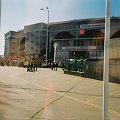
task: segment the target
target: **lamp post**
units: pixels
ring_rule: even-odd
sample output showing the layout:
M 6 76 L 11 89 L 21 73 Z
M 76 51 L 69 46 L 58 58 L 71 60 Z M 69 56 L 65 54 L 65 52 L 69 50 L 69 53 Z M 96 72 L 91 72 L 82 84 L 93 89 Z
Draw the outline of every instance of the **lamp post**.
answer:
M 47 11 L 48 15 L 47 28 L 47 34 L 46 47 L 46 64 L 47 66 L 48 53 L 48 47 L 49 35 L 49 8 L 47 6 L 46 9 L 41 8 L 40 10 Z
M 26 52 L 24 48 L 23 53 L 24 58 L 25 56 L 25 52 Z

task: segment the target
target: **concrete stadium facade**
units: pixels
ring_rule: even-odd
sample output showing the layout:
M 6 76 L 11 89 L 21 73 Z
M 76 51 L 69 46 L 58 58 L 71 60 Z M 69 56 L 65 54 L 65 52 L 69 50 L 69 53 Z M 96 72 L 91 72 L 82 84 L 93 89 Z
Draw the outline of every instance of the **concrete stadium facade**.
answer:
M 58 22 L 54 22 L 49 24 L 49 31 L 48 52 L 48 58 L 50 59 L 51 58 L 56 60 L 54 61 L 60 62 L 65 59 L 68 58 L 75 58 L 73 57 L 80 58 L 80 57 L 87 58 L 102 58 L 103 56 L 104 39 L 105 27 L 105 22 L 104 18 L 92 18 L 90 19 L 83 19 L 64 21 Z M 39 23 L 35 24 L 29 25 L 24 26 L 24 29 L 20 31 L 14 32 L 16 31 L 13 31 L 14 35 L 14 40 L 12 34 L 7 34 L 12 32 L 11 31 L 5 34 L 5 56 L 12 54 L 20 54 L 24 56 L 41 55 L 41 54 L 45 55 L 46 46 L 47 34 L 47 24 L 43 23 Z M 111 38 L 119 38 L 120 36 L 120 18 L 118 17 L 111 17 Z M 17 43 L 13 42 L 15 47 L 12 46 L 12 41 L 17 41 L 15 42 Z M 80 34 L 80 30 L 84 31 L 82 32 L 84 33 Z

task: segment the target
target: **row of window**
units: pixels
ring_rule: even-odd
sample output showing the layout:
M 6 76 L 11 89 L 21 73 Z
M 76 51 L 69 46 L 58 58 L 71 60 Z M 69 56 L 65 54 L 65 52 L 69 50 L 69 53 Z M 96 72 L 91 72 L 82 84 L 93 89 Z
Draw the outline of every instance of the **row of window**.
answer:
M 36 31 L 33 33 L 33 32 L 31 33 L 29 32 L 27 33 L 27 35 L 34 36 L 34 33 L 39 33 L 39 31 Z M 46 31 L 42 31 L 43 34 L 46 35 L 47 32 Z M 40 33 L 41 33 L 41 32 Z
M 39 52 L 38 48 L 37 50 L 36 48 L 36 52 Z M 33 47 L 31 47 L 31 50 L 33 50 Z M 28 52 L 27 49 L 26 52 Z
M 102 50 L 100 51 L 75 51 L 69 52 L 69 57 L 68 55 L 69 58 L 72 57 L 70 58 L 74 57 L 78 57 L 78 58 L 82 56 L 82 57 L 89 58 L 87 57 L 94 58 L 102 58 L 103 56 L 103 51 Z
M 36 38 L 37 39 L 39 39 L 38 35 Z M 26 40 L 29 40 L 29 38 L 26 38 Z
M 86 39 L 82 39 L 80 40 L 74 40 L 73 42 L 73 46 L 103 46 L 104 44 L 104 40 L 102 39 L 94 39 L 90 40 Z M 71 46 L 70 45 L 69 41 L 59 41 L 58 44 L 63 47 L 67 46 Z
M 44 36 L 41 38 L 45 40 L 47 38 Z M 39 38 L 40 37 L 36 37 L 37 41 Z M 26 40 L 29 40 L 29 38 L 26 38 Z M 31 39 L 31 38 L 30 37 L 30 39 Z
M 36 46 L 39 46 L 39 43 L 36 43 Z M 31 41 L 31 43 L 34 43 L 34 41 Z
M 33 50 L 33 47 L 31 47 L 31 50 Z M 35 51 L 38 52 L 38 50 Z
M 94 39 L 90 40 L 84 39 L 86 40 L 83 39 L 81 40 L 74 40 L 74 46 L 92 46 L 90 45 L 95 46 L 100 46 L 104 45 L 104 40 L 102 39 Z
M 84 56 L 85 57 L 97 58 L 101 58 L 103 55 L 103 51 L 91 51 L 87 52 L 84 52 L 84 55 L 82 52 L 77 52 L 80 54 L 74 54 L 76 55 L 73 54 L 69 55 L 69 56 L 65 54 L 65 53 L 61 55 L 57 55 L 57 59 L 64 59 L 72 57 L 76 57 L 74 56 L 78 57 L 76 56 L 82 56 L 82 53 Z
M 34 34 L 29 32 L 28 31 L 27 35 L 31 34 L 31 36 L 34 36 Z M 37 33 L 39 33 L 39 31 L 34 31 Z
M 65 46 L 69 46 L 69 41 L 68 40 L 66 41 L 61 41 L 60 40 L 59 45 L 64 47 Z

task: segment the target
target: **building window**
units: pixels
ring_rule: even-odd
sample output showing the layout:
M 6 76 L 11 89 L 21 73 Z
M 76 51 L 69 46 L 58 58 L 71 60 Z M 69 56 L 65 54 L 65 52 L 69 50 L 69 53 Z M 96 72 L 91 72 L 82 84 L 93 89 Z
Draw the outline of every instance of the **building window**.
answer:
M 33 47 L 30 48 L 33 49 Z
M 97 41 L 97 45 L 100 46 L 101 44 L 101 40 L 98 39 Z
M 96 46 L 97 44 L 97 40 L 95 38 L 93 41 L 93 45 Z
M 39 37 L 36 37 L 36 39 L 39 39 Z
M 32 38 L 34 35 L 35 34 L 31 34 Z
M 46 39 L 45 35 L 43 38 L 44 39 Z
M 66 46 L 69 46 L 69 41 L 67 40 L 66 42 Z
M 77 40 L 74 40 L 74 46 L 77 46 Z
M 43 35 L 46 35 L 46 31 L 43 31 Z
M 84 40 L 80 40 L 80 46 L 83 46 L 84 44 Z
M 63 46 L 63 43 L 62 45 L 63 41 L 60 41 L 60 46 Z
M 81 40 L 74 40 L 74 46 L 81 46 Z
M 40 43 L 36 43 L 36 46 L 40 45 L 38 44 Z
M 65 41 L 62 41 L 62 45 L 63 47 L 66 46 L 65 43 Z
M 90 44 L 90 40 L 84 40 L 84 46 L 89 46 Z

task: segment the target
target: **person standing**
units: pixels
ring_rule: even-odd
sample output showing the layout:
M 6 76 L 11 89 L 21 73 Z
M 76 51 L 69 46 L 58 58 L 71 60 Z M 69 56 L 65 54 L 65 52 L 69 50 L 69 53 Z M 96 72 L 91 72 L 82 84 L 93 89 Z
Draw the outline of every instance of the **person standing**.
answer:
M 30 62 L 28 60 L 27 67 L 27 72 L 30 72 Z
M 36 61 L 35 59 L 35 71 L 37 71 L 38 63 L 37 59 Z
M 57 61 L 56 63 L 55 61 L 55 71 L 57 71 L 58 65 Z
M 53 66 L 54 62 L 51 62 L 51 69 L 53 72 Z

